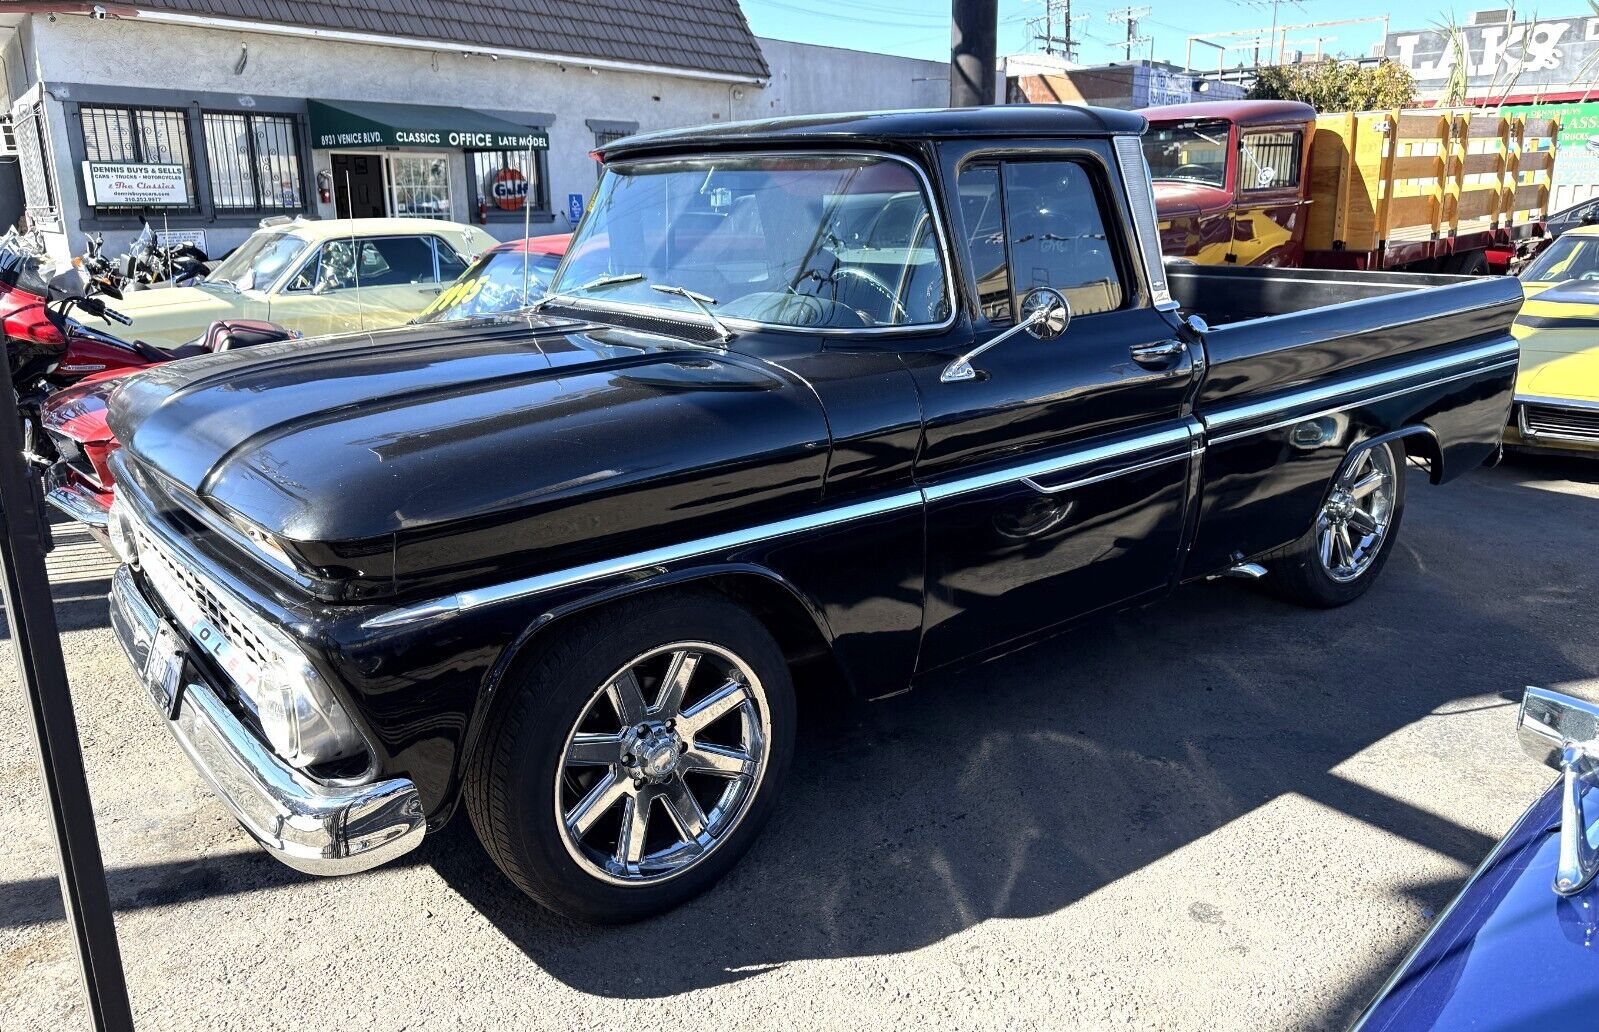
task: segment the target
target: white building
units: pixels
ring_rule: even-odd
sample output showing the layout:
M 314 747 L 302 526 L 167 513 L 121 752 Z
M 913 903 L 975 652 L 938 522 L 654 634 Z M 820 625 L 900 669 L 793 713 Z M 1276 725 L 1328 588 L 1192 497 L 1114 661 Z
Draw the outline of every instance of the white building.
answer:
M 5 99 L 15 125 L 26 212 L 57 254 L 80 252 L 86 231 L 105 234 L 107 253 L 116 253 L 140 229 L 139 215 L 175 234 L 199 234 L 213 256 L 236 246 L 266 216 L 418 215 L 479 222 L 501 239 L 521 236 L 526 201 L 534 233 L 565 232 L 596 181 L 595 145 L 632 132 L 757 117 L 877 108 L 943 106 L 949 96 L 946 64 L 754 38 L 735 0 L 559 0 L 541 5 L 564 13 L 555 19 L 489 0 L 309 0 L 292 5 L 304 22 L 277 22 L 273 0 L 137 0 L 133 6 L 32 3 L 0 16 Z

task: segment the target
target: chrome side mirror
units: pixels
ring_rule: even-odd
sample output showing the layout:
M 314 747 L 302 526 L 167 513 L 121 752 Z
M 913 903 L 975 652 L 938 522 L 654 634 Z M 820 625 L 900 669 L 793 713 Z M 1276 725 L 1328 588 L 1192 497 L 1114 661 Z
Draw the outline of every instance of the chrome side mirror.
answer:
M 977 380 L 977 373 L 971 364 L 981 354 L 1024 331 L 1038 340 L 1053 340 L 1062 335 L 1071 322 L 1071 312 L 1069 304 L 1061 292 L 1052 288 L 1040 287 L 1029 291 L 1022 299 L 1020 306 L 1021 319 L 1013 326 L 953 360 L 941 373 L 940 381 L 946 383 Z
M 1528 686 L 1525 691 L 1517 720 L 1518 740 L 1529 756 L 1564 773 L 1560 848 L 1554 888 L 1558 894 L 1569 896 L 1583 890 L 1599 872 L 1599 852 L 1590 844 L 1587 833 L 1590 823 L 1587 798 L 1599 785 L 1594 784 L 1599 768 L 1599 706 L 1555 692 Z

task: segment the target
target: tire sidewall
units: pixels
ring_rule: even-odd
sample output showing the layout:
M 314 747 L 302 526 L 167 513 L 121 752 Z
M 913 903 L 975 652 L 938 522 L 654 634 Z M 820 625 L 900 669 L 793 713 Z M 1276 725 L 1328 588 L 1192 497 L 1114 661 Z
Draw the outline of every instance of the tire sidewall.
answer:
M 537 894 L 562 911 L 600 922 L 628 921 L 669 909 L 708 889 L 732 867 L 756 837 L 774 806 L 792 754 L 796 710 L 791 679 L 783 653 L 761 623 L 749 612 L 719 596 L 694 594 L 665 597 L 653 604 L 624 605 L 587 621 L 584 648 L 562 669 L 550 672 L 534 664 L 514 688 L 528 697 L 518 700 L 530 710 L 515 734 L 496 741 L 495 748 L 511 749 L 501 790 L 513 819 L 508 822 L 510 859 L 536 882 Z M 619 885 L 596 878 L 568 853 L 556 816 L 555 779 L 566 737 L 601 685 L 630 660 L 657 647 L 684 640 L 700 640 L 725 648 L 750 665 L 765 690 L 770 722 L 770 750 L 761 784 L 734 829 L 703 859 L 676 877 L 641 885 Z

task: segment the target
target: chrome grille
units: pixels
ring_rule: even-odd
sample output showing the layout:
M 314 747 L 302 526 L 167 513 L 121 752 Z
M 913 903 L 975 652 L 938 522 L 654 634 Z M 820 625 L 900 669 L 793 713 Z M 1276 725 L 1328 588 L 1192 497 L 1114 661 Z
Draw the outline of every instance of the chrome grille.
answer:
M 1528 403 L 1523 405 L 1523 426 L 1532 436 L 1543 436 L 1599 442 L 1599 409 L 1593 409 Z
M 234 614 L 232 605 L 186 564 L 172 556 L 166 545 L 137 519 L 130 520 L 139 564 L 145 568 L 152 585 L 170 610 L 188 623 L 190 614 L 199 614 L 224 640 L 221 647 L 212 643 L 199 643 L 215 656 L 223 667 L 248 694 L 253 689 L 262 669 L 276 663 L 279 658 L 276 650 Z M 228 653 L 237 649 L 251 669 L 242 668 Z M 182 594 L 181 598 L 168 597 L 174 588 Z M 194 637 L 195 627 L 184 628 Z

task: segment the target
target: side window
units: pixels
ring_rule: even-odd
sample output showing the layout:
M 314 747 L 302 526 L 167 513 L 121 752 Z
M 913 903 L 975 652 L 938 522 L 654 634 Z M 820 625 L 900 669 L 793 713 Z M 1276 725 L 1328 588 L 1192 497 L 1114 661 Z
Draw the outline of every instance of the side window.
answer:
M 323 248 L 318 247 L 313 249 L 304 261 L 297 272 L 289 279 L 284 289 L 289 292 L 309 292 L 315 289 L 318 279 L 321 263 Z
M 1029 161 L 1004 165 L 1005 202 L 1014 294 L 1019 297 L 1035 287 L 1050 287 L 1062 292 L 1076 317 L 1120 309 L 1128 298 L 1112 241 L 1106 229 L 1102 203 L 1094 183 L 1082 165 L 1068 161 Z
M 1295 187 L 1299 184 L 1302 134 L 1297 131 L 1244 133 L 1241 139 L 1240 186 L 1243 191 L 1282 189 Z
M 1003 326 L 1012 323 L 1010 270 L 1008 264 L 999 173 L 997 166 L 977 166 L 962 170 L 958 183 L 959 200 L 966 246 L 976 280 L 979 301 L 983 314 L 991 324 Z
M 434 252 L 429 240 L 421 237 L 383 237 L 361 241 L 360 262 L 360 281 L 363 286 L 384 286 L 438 282 L 434 264 Z

